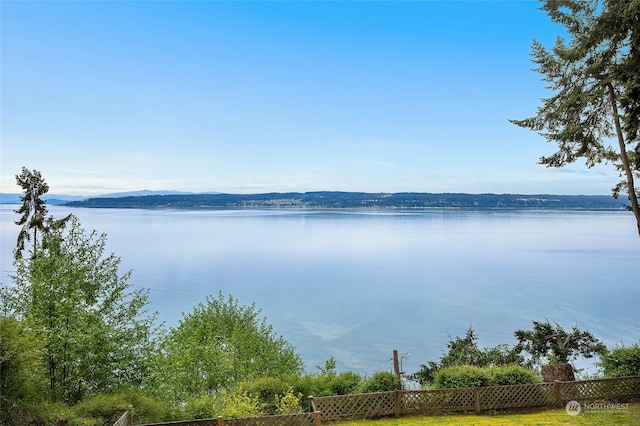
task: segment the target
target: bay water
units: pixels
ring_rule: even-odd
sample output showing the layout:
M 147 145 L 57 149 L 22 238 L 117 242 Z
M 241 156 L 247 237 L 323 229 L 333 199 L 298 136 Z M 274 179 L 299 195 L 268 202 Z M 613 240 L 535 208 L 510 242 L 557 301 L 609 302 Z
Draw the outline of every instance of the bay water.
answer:
M 414 373 L 422 363 L 439 358 L 450 336 L 462 336 L 470 326 L 475 330 L 481 347 L 515 343 L 514 330 L 531 328 L 532 320 L 557 322 L 567 330 L 575 325 L 591 332 L 609 346 L 637 343 L 640 338 L 640 243 L 631 213 L 623 211 L 462 210 L 166 210 L 84 209 L 50 206 L 50 213 L 59 218 L 70 212 L 78 216 L 84 228 L 108 234 L 108 250 L 121 258 L 121 272 L 132 270 L 131 285 L 150 289 L 151 307 L 168 328 L 177 326 L 181 317 L 209 295 L 230 294 L 245 306 L 254 303 L 277 333 L 295 346 L 310 372 L 333 356 L 340 371 L 350 370 L 363 374 L 392 369 L 391 356 L 394 349 L 400 352 L 405 373 Z M 2 284 L 11 284 L 12 253 L 19 229 L 14 205 L 0 205 Z M 589 359 L 576 363 L 589 374 L 597 372 Z

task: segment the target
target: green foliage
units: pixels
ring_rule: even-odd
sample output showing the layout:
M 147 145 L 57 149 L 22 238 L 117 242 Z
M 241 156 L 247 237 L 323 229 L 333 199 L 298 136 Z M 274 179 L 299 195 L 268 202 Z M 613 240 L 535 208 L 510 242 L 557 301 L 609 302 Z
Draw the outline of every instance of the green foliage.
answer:
M 325 360 L 325 365 L 324 367 L 317 365 L 316 367 L 320 372 L 321 375 L 332 375 L 336 373 L 336 361 L 334 357 L 329 358 L 326 362 Z
M 555 93 L 549 98 L 543 99 L 536 116 L 522 120 L 510 120 L 514 124 L 538 132 L 546 139 L 557 144 L 559 150 L 551 155 L 542 157 L 539 162 L 551 167 L 562 167 L 584 157 L 587 168 L 602 162 L 612 162 L 624 179 L 612 189 L 615 197 L 623 190 L 627 192 L 640 230 L 640 207 L 637 201 L 634 180 L 640 177 L 640 72 L 639 32 L 637 26 L 637 18 L 640 14 L 640 3 L 636 1 L 607 0 L 599 1 L 565 0 L 544 0 L 541 9 L 547 12 L 552 21 L 565 27 L 569 40 L 559 36 L 551 49 L 547 49 L 534 39 L 532 51 L 537 70 Z M 608 145 L 611 138 L 617 138 L 617 148 Z
M 537 383 L 541 381 L 540 377 L 533 371 L 516 365 L 506 366 L 501 366 L 481 367 L 466 365 L 455 365 L 457 366 L 446 367 L 437 371 L 434 378 L 433 387 L 442 389 L 447 388 L 457 388 L 487 386 L 494 386 Z
M 297 413 L 301 411 L 301 401 L 303 397 L 301 393 L 295 394 L 290 387 L 285 394 L 276 396 L 276 414 L 293 414 Z
M 336 379 L 336 375 L 312 375 L 304 376 L 301 381 L 305 383 L 307 389 L 309 389 L 309 395 L 318 396 L 328 396 L 335 395 L 333 388 L 334 383 Z
M 164 416 L 164 409 L 161 402 L 151 397 L 144 395 L 135 389 L 127 390 L 124 389 L 116 393 L 95 395 L 82 401 L 72 408 L 73 413 L 78 417 L 85 418 L 99 419 L 102 424 L 111 425 L 120 418 L 125 411 L 129 410 L 134 418 L 136 423 L 149 423 L 158 422 L 162 420 Z
M 102 426 L 98 419 L 93 419 L 79 418 L 73 413 L 72 409 L 62 402 L 54 402 L 43 401 L 37 404 L 31 404 L 26 407 L 20 413 L 20 421 L 5 423 L 9 426 L 44 426 L 55 425 L 57 420 L 64 419 L 69 420 L 69 426 Z
M 145 308 L 148 303 L 148 290 L 133 290 L 128 282 L 129 272 L 119 276 L 118 270 L 120 259 L 113 254 L 105 256 L 106 236 L 94 232 L 88 233 L 82 228 L 78 219 L 72 216 L 68 226 L 52 226 L 43 234 L 37 255 L 27 259 L 18 256 L 14 262 L 16 273 L 12 278 L 16 284 L 11 290 L 3 293 L 3 300 L 12 314 L 30 322 L 44 345 L 44 353 L 51 396 L 56 400 L 71 402 L 79 401 L 85 396 L 115 389 L 127 384 L 141 385 L 150 374 L 148 360 L 154 349 L 155 316 L 145 317 Z
M 20 424 L 21 411 L 27 411 L 28 406 L 42 401 L 46 390 L 45 373 L 42 361 L 42 343 L 37 337 L 36 333 L 23 321 L 19 321 L 15 318 L 11 317 L 0 316 L 0 408 L 0 424 Z
M 487 368 L 489 375 L 489 385 L 493 386 L 540 383 L 541 379 L 537 373 L 529 369 L 515 365 L 509 366 L 496 366 Z
M 506 365 L 525 365 L 524 359 L 520 354 L 520 350 L 505 344 L 498 345 L 494 347 L 480 349 L 477 344 L 478 338 L 471 326 L 462 338 L 458 336 L 454 338 L 449 337 L 449 341 L 447 344 L 447 352 L 445 352 L 438 362 L 430 361 L 425 365 L 421 365 L 420 370 L 409 376 L 410 380 L 414 380 L 424 386 L 432 383 L 438 370 L 446 367 L 464 365 L 470 365 L 478 367 L 482 367 Z
M 332 377 L 329 383 L 329 388 L 332 395 L 345 395 L 349 394 L 354 393 L 362 381 L 362 377 L 356 373 L 350 371 L 346 371 Z
M 274 402 L 278 396 L 286 393 L 288 389 L 293 389 L 296 391 L 301 392 L 298 386 L 299 378 L 295 376 L 279 377 L 266 377 L 246 382 L 242 382 L 240 386 L 257 399 L 262 405 L 264 411 L 270 414 L 275 413 L 276 407 Z
M 603 355 L 599 366 L 603 371 L 605 377 L 615 377 L 640 376 L 640 341 L 630 346 L 625 346 L 623 345 L 617 346 Z
M 260 404 L 258 400 L 241 387 L 237 387 L 232 390 L 223 389 L 222 393 L 223 407 L 222 416 L 226 418 L 239 418 L 254 417 L 260 415 Z
M 447 367 L 439 369 L 435 374 L 433 382 L 433 387 L 437 389 L 463 388 L 470 387 L 487 386 L 489 383 L 489 375 L 487 370 L 479 367 L 467 365 L 454 365 L 456 366 Z
M 519 342 L 517 346 L 518 350 L 528 352 L 532 357 L 533 361 L 537 363 L 546 358 L 553 363 L 567 363 L 571 360 L 575 360 L 580 356 L 587 358 L 603 354 L 606 349 L 604 345 L 589 332 L 579 330 L 577 326 L 573 326 L 570 332 L 565 331 L 558 323 L 550 324 L 548 320 L 544 322 L 533 321 L 533 326 L 531 330 L 516 330 L 514 333 L 516 338 Z
M 20 198 L 22 206 L 14 212 L 22 215 L 16 224 L 22 226 L 18 236 L 16 251 L 16 256 L 21 256 L 25 246 L 25 241 L 33 241 L 33 249 L 32 255 L 36 255 L 37 236 L 37 232 L 43 228 L 48 211 L 46 207 L 46 201 L 42 200 L 40 197 L 48 192 L 49 187 L 42 176 L 40 172 L 36 170 L 30 171 L 26 167 L 22 167 L 21 174 L 15 176 L 16 182 L 22 189 L 24 193 Z M 33 240 L 30 233 L 33 232 Z
M 293 374 L 300 374 L 303 368 L 302 361 L 293 346 L 275 334 L 271 326 L 266 323 L 266 319 L 259 317 L 260 311 L 253 306 L 242 306 L 232 296 L 224 297 L 221 292 L 217 298 L 208 295 L 205 302 L 198 304 L 190 314 L 184 316 L 177 328 L 171 329 L 162 343 L 163 354 L 157 361 L 160 370 L 156 388 L 163 397 L 177 403 L 185 400 L 192 396 L 231 388 L 244 380 L 252 380 L 264 377 L 282 377 Z
M 186 400 L 178 413 L 180 414 L 171 419 L 200 419 L 213 418 L 223 412 L 224 402 L 222 401 L 216 404 L 217 401 L 209 395 L 204 394 L 193 396 Z
M 393 391 L 396 389 L 398 381 L 396 375 L 390 372 L 383 371 L 379 371 L 374 373 L 371 377 L 365 378 L 361 384 L 360 391 L 363 393 L 369 393 L 378 392 Z
M 264 414 L 276 414 L 278 410 L 276 402 L 281 395 L 286 395 L 289 391 L 299 398 L 300 409 L 307 410 L 307 398 L 312 395 L 317 397 L 322 396 L 342 395 L 359 392 L 362 379 L 360 375 L 350 371 L 337 374 L 333 373 L 318 375 L 291 375 L 277 378 L 273 377 L 267 377 L 241 383 L 240 386 L 259 401 L 261 410 Z

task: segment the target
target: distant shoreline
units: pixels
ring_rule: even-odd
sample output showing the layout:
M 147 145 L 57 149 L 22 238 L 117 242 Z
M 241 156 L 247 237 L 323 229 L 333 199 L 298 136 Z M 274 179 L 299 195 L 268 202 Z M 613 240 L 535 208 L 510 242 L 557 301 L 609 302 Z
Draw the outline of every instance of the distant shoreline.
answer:
M 570 209 L 593 210 L 625 210 L 625 204 L 623 200 L 603 195 L 564 195 L 542 194 L 536 195 L 514 194 L 423 193 L 375 193 L 322 191 L 322 192 L 249 194 L 195 194 L 131 196 L 107 198 L 91 198 L 84 200 L 59 203 L 68 207 L 105 208 L 172 209 L 258 209 L 262 208 L 315 209 L 358 209 L 435 209 L 440 208 L 463 209 Z

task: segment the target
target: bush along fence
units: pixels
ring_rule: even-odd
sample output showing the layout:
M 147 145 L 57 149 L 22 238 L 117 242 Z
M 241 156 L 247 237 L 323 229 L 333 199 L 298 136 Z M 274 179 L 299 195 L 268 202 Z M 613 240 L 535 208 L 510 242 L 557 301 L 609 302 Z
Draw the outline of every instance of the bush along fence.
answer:
M 480 413 L 484 410 L 496 410 L 520 408 L 549 407 L 562 407 L 569 401 L 586 402 L 602 401 L 608 403 L 621 403 L 640 400 L 640 376 L 580 381 L 449 389 L 419 390 L 400 390 L 385 392 L 319 397 L 309 396 L 309 412 L 289 415 L 277 415 L 237 419 L 225 419 L 221 417 L 208 419 L 149 424 L 140 426 L 304 426 L 311 425 L 320 426 L 323 420 L 329 422 L 352 418 L 372 418 L 466 411 Z M 131 417 L 127 411 L 113 426 L 132 426 Z
M 480 413 L 484 410 L 498 410 L 503 409 L 564 406 L 569 401 L 585 402 L 602 401 L 613 403 L 640 399 L 640 376 L 620 378 L 567 382 L 560 382 L 518 385 L 428 390 L 399 390 L 387 392 L 309 398 L 310 410 L 322 412 L 322 420 L 333 421 L 350 418 L 370 418 L 426 414 L 442 412 L 473 411 Z

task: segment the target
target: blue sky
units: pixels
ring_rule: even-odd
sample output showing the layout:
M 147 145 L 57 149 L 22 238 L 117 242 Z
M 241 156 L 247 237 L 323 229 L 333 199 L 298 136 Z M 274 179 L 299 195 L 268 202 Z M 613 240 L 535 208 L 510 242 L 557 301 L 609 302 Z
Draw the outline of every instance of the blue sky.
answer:
M 609 194 L 619 177 L 611 165 L 588 170 L 581 163 L 565 169 L 548 169 L 537 164 L 539 157 L 553 152 L 555 147 L 536 134 L 510 124 L 507 119 L 533 116 L 541 98 L 550 96 L 531 62 L 530 48 L 533 37 L 549 47 L 562 29 L 552 24 L 534 1 L 314 2 L 283 1 L 105 2 L 1 2 L 1 127 L 0 192 L 19 192 L 14 177 L 23 165 L 42 172 L 53 193 L 90 195 L 143 189 L 248 193 L 327 190 L 382 192 L 427 192 Z

